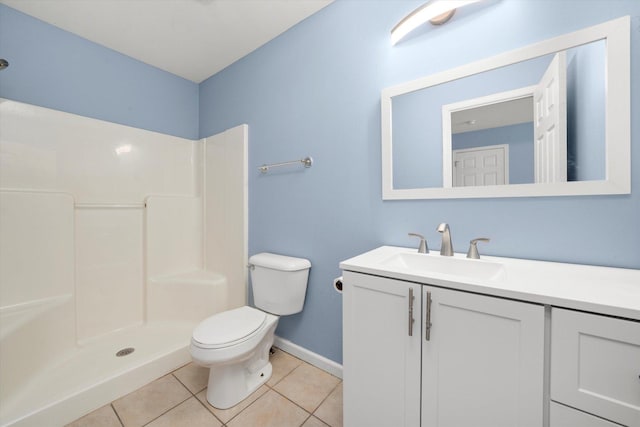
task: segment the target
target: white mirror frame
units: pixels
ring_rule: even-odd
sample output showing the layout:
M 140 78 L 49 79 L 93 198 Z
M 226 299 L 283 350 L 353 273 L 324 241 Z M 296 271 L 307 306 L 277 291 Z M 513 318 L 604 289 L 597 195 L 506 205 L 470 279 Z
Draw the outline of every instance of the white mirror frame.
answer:
M 382 191 L 383 200 L 513 197 L 623 194 L 631 193 L 630 126 L 630 16 L 620 18 L 482 60 L 384 89 L 381 95 Z M 603 39 L 606 41 L 606 60 L 605 155 L 606 179 L 598 181 L 576 181 L 557 183 L 542 183 L 465 187 L 393 189 L 392 98 L 397 96 L 530 59 Z

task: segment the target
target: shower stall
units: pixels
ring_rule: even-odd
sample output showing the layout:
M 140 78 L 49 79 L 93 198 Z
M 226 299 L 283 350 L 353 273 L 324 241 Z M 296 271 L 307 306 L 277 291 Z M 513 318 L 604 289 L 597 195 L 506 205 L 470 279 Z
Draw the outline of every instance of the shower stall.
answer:
M 188 347 L 193 327 L 205 317 L 246 303 L 247 215 L 247 126 L 243 125 L 205 139 L 192 141 L 0 98 L 0 306 L 0 426 L 41 425 L 63 425 L 189 362 Z

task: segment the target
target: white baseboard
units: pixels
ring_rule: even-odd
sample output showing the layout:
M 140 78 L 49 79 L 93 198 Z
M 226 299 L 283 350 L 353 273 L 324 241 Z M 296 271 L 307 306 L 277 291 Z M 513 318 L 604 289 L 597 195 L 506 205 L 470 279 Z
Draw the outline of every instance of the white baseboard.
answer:
M 279 336 L 275 336 L 274 345 L 275 346 L 288 353 L 339 378 L 342 378 L 343 374 L 343 369 L 342 365 L 325 357 L 313 352 Z

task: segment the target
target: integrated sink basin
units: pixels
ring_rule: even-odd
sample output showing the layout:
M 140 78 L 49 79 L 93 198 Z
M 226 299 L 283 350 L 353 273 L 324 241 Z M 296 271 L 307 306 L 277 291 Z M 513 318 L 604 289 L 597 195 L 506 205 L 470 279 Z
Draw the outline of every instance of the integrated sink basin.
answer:
M 380 266 L 398 271 L 403 271 L 410 274 L 434 274 L 462 278 L 466 280 L 499 281 L 504 279 L 506 275 L 505 267 L 502 263 L 490 261 L 465 258 L 463 255 L 450 257 L 446 256 L 416 253 L 410 253 L 402 252 L 394 255 L 380 262 Z

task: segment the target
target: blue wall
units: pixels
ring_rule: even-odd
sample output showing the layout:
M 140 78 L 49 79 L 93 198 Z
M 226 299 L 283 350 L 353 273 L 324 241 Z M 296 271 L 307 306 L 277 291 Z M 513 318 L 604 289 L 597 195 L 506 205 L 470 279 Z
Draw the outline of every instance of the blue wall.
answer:
M 0 97 L 121 124 L 192 139 L 198 139 L 198 85 L 194 83 L 133 59 L 0 4 L 0 56 L 11 62 L 8 68 L 0 72 Z
M 423 1 L 360 1 L 338 0 L 271 42 L 200 84 L 200 136 L 210 135 L 241 123 L 249 123 L 250 252 L 271 251 L 309 258 L 313 264 L 305 309 L 301 314 L 282 318 L 277 334 L 335 361 L 341 361 L 341 296 L 331 289 L 331 280 L 340 274 L 339 261 L 384 244 L 412 246 L 417 242 L 406 236 L 409 231 L 425 233 L 432 248 L 439 247 L 438 222 L 446 221 L 451 225 L 454 247 L 459 251 L 466 251 L 470 238 L 487 235 L 493 240 L 482 249 L 487 254 L 558 261 L 640 268 L 640 193 L 618 196 L 402 201 L 381 201 L 380 112 L 380 93 L 383 88 L 457 66 L 625 15 L 632 15 L 632 76 L 640 76 L 640 1 L 551 1 L 531 0 L 482 2 L 459 11 L 447 25 L 427 28 L 392 48 L 389 39 L 390 28 Z M 257 168 L 260 164 L 300 158 L 313 155 L 316 164 L 310 169 L 296 168 L 260 175 Z M 639 77 L 632 81 L 632 111 L 637 112 L 632 123 L 632 147 L 640 148 L 640 120 L 636 120 L 640 97 Z M 633 149 L 633 188 L 640 182 L 640 149 Z
M 47 107 L 193 139 L 208 136 L 242 123 L 249 123 L 250 254 L 269 251 L 309 258 L 313 264 L 305 309 L 301 314 L 282 318 L 277 334 L 330 359 L 341 361 L 342 299 L 331 287 L 331 280 L 340 274 L 339 261 L 384 244 L 411 246 L 416 244 L 405 233 L 413 231 L 425 233 L 432 248 L 440 246 L 436 225 L 444 220 L 451 225 L 455 249 L 465 252 L 469 239 L 485 234 L 493 239 L 482 251 L 495 255 L 640 268 L 640 195 L 538 198 L 403 201 L 381 201 L 380 116 L 380 91 L 385 87 L 441 71 L 624 15 L 632 14 L 632 76 L 640 76 L 640 1 L 608 1 L 552 0 L 486 1 L 460 10 L 446 26 L 426 27 L 394 47 L 390 46 L 389 30 L 406 14 L 421 4 L 423 0 L 399 1 L 339 0 L 198 86 L 60 30 L 0 5 L 0 56 L 9 59 L 11 66 L 0 73 L 0 96 Z M 640 78 L 632 77 L 632 178 L 634 189 L 640 182 L 640 120 L 636 120 L 640 99 Z M 316 164 L 309 170 L 295 167 L 261 175 L 256 168 L 263 163 L 297 159 L 313 155 Z

